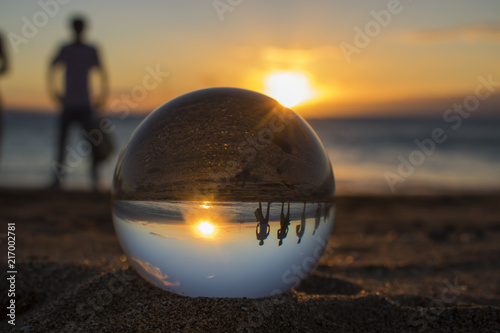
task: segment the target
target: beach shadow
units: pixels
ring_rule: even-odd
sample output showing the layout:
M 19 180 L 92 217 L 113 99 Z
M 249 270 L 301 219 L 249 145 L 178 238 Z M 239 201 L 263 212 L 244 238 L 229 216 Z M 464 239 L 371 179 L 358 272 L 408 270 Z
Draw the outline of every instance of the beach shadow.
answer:
M 139 290 L 143 293 L 150 294 L 158 294 L 158 289 L 144 280 L 133 268 L 114 269 L 97 265 L 88 265 L 72 263 L 38 262 L 17 265 L 16 286 L 16 317 L 18 322 L 33 318 L 37 312 L 49 310 L 54 311 L 59 308 L 69 306 L 74 307 L 75 314 L 85 318 L 87 312 L 101 312 L 104 306 L 120 299 L 125 298 L 134 290 Z M 0 282 L 0 289 L 8 290 L 8 280 L 3 278 Z M 0 305 L 3 309 L 8 306 L 8 298 L 2 298 Z M 166 291 L 159 294 L 171 297 L 183 297 Z M 87 308 L 78 309 L 82 302 L 87 303 Z
M 35 311 L 44 306 L 52 300 L 54 300 L 74 290 L 80 285 L 92 279 L 92 277 L 99 276 L 100 270 L 92 267 L 74 264 L 62 264 L 51 262 L 36 262 L 27 264 L 19 264 L 16 266 L 17 270 L 16 281 L 16 315 L 19 317 L 33 310 Z M 0 289 L 4 290 L 8 290 L 8 282 L 5 278 L 0 281 Z M 7 306 L 8 298 L 2 298 L 1 306 L 4 310 Z
M 444 302 L 440 295 L 436 298 L 424 297 L 416 295 L 390 295 L 392 296 L 387 296 L 387 300 L 392 304 L 399 306 L 409 307 L 416 308 L 427 308 L 433 305 L 435 306 L 438 305 L 442 307 L 449 308 L 456 308 L 458 305 L 472 307 L 476 305 L 485 306 L 490 306 L 499 307 L 500 303 L 494 299 L 480 298 L 476 298 L 464 296 L 460 296 L 459 300 L 451 302 Z
M 474 273 L 483 271 L 490 263 L 490 258 L 493 254 L 486 252 L 483 260 L 469 260 L 460 262 L 434 265 L 421 265 L 411 264 L 394 267 L 388 267 L 381 265 L 370 265 L 354 267 L 343 267 L 339 268 L 320 265 L 317 267 L 317 271 L 327 274 L 346 274 L 352 276 L 364 276 L 369 275 L 374 279 L 386 280 L 391 281 L 395 279 L 399 279 L 406 276 L 412 276 L 423 275 L 434 276 L 446 273 L 450 271 L 464 273 Z
M 301 292 L 308 294 L 325 295 L 358 295 L 363 289 L 361 286 L 347 281 L 331 277 L 322 276 L 316 273 L 313 273 L 303 280 L 295 290 Z

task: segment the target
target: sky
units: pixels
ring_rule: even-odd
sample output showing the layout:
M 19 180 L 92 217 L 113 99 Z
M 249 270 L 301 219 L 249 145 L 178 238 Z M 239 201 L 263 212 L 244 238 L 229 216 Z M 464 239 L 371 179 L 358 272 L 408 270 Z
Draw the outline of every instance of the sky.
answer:
M 465 0 L 374 0 L 370 1 L 312 0 L 307 1 L 235 0 L 130 1 L 62 0 L 16 1 L 0 0 L 0 27 L 11 65 L 8 75 L 0 78 L 0 88 L 5 109 L 26 109 L 56 112 L 58 107 L 48 96 L 46 86 L 47 67 L 51 59 L 62 44 L 71 40 L 68 20 L 75 14 L 84 14 L 90 23 L 85 39 L 97 47 L 109 77 L 111 91 L 106 106 L 110 113 L 127 107 L 131 112 L 150 112 L 167 101 L 188 92 L 208 87 L 227 86 L 243 88 L 270 94 L 283 94 L 295 97 L 293 109 L 306 117 L 442 114 L 447 105 L 474 93 L 480 75 L 500 82 L 500 0 L 469 1 Z M 493 105 L 499 99 L 493 98 L 482 105 Z

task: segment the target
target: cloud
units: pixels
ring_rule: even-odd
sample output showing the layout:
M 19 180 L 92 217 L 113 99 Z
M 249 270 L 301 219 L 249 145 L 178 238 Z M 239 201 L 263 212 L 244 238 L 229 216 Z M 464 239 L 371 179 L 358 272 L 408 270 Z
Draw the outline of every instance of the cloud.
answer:
M 155 235 L 163 238 L 170 239 L 180 239 L 182 238 L 176 237 L 168 236 L 158 233 L 154 232 L 150 232 L 151 235 Z
M 178 282 L 168 282 L 167 280 L 168 276 L 163 274 L 161 271 L 161 269 L 153 265 L 148 262 L 132 257 L 131 260 L 136 263 L 139 268 L 140 268 L 146 273 L 157 279 L 162 285 L 173 287 L 178 286 L 181 284 Z
M 452 41 L 456 40 L 460 40 L 468 42 L 478 42 L 482 41 L 493 42 L 500 42 L 500 23 L 487 23 L 483 24 L 473 25 L 444 29 L 440 29 L 416 32 L 406 34 L 406 40 L 413 43 L 435 43 Z

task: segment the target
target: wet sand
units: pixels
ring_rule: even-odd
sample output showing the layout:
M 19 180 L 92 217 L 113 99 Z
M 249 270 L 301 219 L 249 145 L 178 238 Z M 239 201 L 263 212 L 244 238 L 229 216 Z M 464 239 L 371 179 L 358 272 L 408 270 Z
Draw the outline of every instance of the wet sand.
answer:
M 334 230 L 327 249 L 315 271 L 295 290 L 287 294 L 261 299 L 186 298 L 165 292 L 147 283 L 130 268 L 121 250 L 112 225 L 109 195 L 80 192 L 10 190 L 4 189 L 0 191 L 1 253 L 2 263 L 7 261 L 6 239 L 7 223 L 16 222 L 16 324 L 13 331 L 34 332 L 337 332 L 365 331 L 372 332 L 408 331 L 500 332 L 500 195 L 404 196 L 400 197 L 354 196 L 336 198 L 337 212 Z M 4 275 L 0 282 L 2 317 L 0 331 L 13 330 L 6 317 L 8 283 Z

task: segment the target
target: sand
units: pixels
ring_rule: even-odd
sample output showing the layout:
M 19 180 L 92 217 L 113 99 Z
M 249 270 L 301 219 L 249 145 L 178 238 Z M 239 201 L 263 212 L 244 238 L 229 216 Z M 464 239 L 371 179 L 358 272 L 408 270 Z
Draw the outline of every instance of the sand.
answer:
M 4 273 L 0 282 L 2 317 L 0 330 L 31 332 L 370 332 L 443 332 L 500 332 L 500 195 L 404 196 L 400 197 L 354 196 L 338 198 L 336 224 L 328 247 L 317 268 L 298 288 L 286 294 L 262 299 L 187 298 L 168 293 L 149 284 L 130 268 L 121 250 L 112 225 L 109 194 L 94 194 L 82 192 L 36 191 L 2 189 L 0 193 L 1 261 L 6 262 L 6 229 L 9 222 L 16 222 L 16 326 L 8 325 L 6 317 L 8 283 Z

